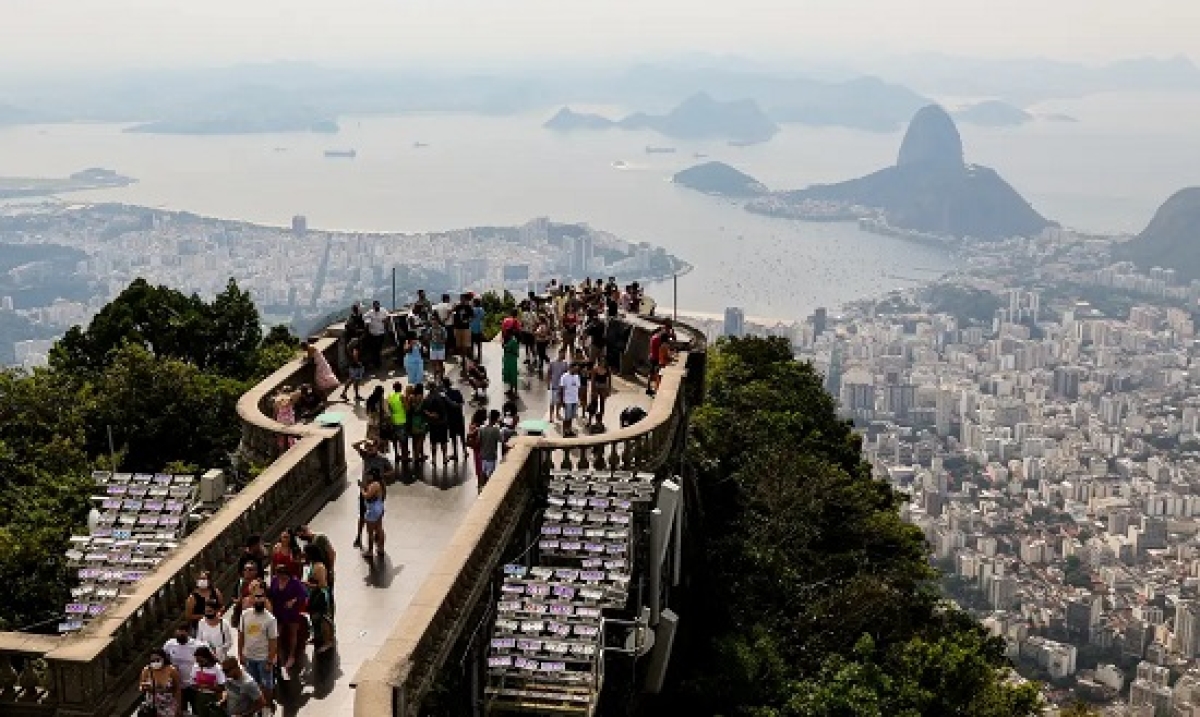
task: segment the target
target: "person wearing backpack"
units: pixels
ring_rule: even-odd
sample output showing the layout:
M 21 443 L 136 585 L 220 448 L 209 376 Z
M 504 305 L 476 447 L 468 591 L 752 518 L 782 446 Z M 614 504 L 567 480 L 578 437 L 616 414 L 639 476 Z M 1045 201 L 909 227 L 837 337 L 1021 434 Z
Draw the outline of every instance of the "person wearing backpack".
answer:
M 205 606 L 203 619 L 199 622 L 196 632 L 196 639 L 210 647 L 219 662 L 228 657 L 233 647 L 232 632 L 221 615 L 217 601 L 209 600 Z

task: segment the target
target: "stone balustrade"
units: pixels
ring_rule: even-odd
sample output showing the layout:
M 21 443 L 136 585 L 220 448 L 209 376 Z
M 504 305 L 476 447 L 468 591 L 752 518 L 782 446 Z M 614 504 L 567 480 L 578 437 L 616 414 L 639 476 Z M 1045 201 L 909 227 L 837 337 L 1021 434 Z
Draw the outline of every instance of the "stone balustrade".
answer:
M 127 596 L 116 602 L 78 633 L 64 637 L 0 631 L 0 713 L 10 715 L 86 717 L 129 713 L 137 700 L 138 675 L 151 649 L 166 642 L 183 616 L 185 601 L 200 570 L 209 569 L 223 589 L 233 587 L 237 556 L 249 534 L 268 534 L 309 519 L 345 481 L 346 459 L 342 429 L 300 424 L 287 426 L 275 421 L 270 401 L 278 389 L 312 382 L 312 365 L 299 358 L 288 363 L 242 396 L 236 407 L 243 424 L 242 451 L 264 469 L 193 532 Z M 690 350 L 664 371 L 658 395 L 646 418 L 631 427 L 574 439 L 519 437 L 457 531 L 454 538 L 375 658 L 364 664 L 355 677 L 355 714 L 374 716 L 392 714 L 415 715 L 463 630 L 463 625 L 492 580 L 506 550 L 523 531 L 528 538 L 533 508 L 551 467 L 652 468 L 661 464 L 677 441 L 689 404 L 698 400 L 703 371 L 704 335 L 682 326 L 690 336 Z M 333 365 L 338 365 L 336 332 L 327 332 L 317 345 Z
M 9 632 L 0 634 L 0 713 L 21 717 L 54 714 L 57 698 L 53 691 L 53 681 L 49 679 L 45 655 L 60 645 L 61 639 L 53 636 Z
M 437 562 L 439 567 L 427 578 L 375 657 L 362 665 L 354 677 L 355 699 L 354 714 L 366 717 L 385 715 L 416 717 L 451 652 L 478 611 L 479 600 L 496 577 L 504 555 L 518 535 L 525 545 L 535 534 L 530 523 L 551 468 L 658 469 L 681 440 L 690 401 L 702 396 L 702 389 L 690 384 L 703 379 L 704 334 L 683 326 L 691 350 L 680 353 L 674 365 L 664 369 L 661 384 L 648 416 L 635 425 L 601 434 L 573 438 L 518 437 Z
M 211 570 L 218 584 L 227 589 L 234 585 L 237 558 L 249 534 L 269 534 L 310 518 L 345 481 L 345 451 L 342 430 L 305 425 L 283 426 L 264 411 L 271 395 L 283 385 L 296 386 L 311 379 L 312 367 L 296 358 L 244 395 L 237 405 L 249 451 L 268 464 L 259 475 L 223 505 L 127 595 L 77 633 L 66 637 L 0 632 L 0 713 L 18 715 L 70 715 L 74 717 L 127 714 L 137 699 L 138 676 L 152 648 L 164 644 L 182 619 L 186 599 L 200 570 Z M 318 346 L 329 355 L 337 343 L 326 338 Z

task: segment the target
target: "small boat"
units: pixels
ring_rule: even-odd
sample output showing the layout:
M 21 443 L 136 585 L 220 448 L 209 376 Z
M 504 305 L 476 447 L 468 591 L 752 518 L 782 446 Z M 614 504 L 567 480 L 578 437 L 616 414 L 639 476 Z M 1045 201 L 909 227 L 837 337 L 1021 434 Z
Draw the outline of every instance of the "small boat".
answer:
M 708 154 L 696 152 L 698 153 L 694 153 L 693 158 L 698 159 L 708 158 Z
M 355 158 L 357 154 L 355 149 L 341 150 L 331 150 L 333 149 L 324 151 L 324 156 L 328 158 Z
M 413 148 L 426 148 L 429 146 L 428 144 L 423 142 L 418 141 L 413 143 Z
M 647 154 L 674 154 L 677 148 L 669 147 L 647 146 L 645 150 Z

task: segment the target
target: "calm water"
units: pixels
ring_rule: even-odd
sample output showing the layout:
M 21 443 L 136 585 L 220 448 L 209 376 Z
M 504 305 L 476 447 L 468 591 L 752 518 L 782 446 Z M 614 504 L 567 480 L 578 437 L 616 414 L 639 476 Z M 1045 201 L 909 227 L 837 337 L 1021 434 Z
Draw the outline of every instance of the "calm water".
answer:
M 589 223 L 627 239 L 660 244 L 697 267 L 679 282 L 680 305 L 696 310 L 718 312 L 728 305 L 742 305 L 748 314 L 798 319 L 820 305 L 830 306 L 909 283 L 950 267 L 950 259 L 928 248 L 860 232 L 852 225 L 794 223 L 753 216 L 734 204 L 686 191 L 669 183 L 670 174 L 698 162 L 695 152 L 736 165 L 777 189 L 852 177 L 892 162 L 902 136 L 790 127 L 769 144 L 735 149 L 720 143 L 669 142 L 680 151 L 674 155 L 646 155 L 645 145 L 669 143 L 652 133 L 607 132 L 560 135 L 539 128 L 551 111 L 509 118 L 444 115 L 344 119 L 342 132 L 334 137 L 295 134 L 239 137 L 183 137 L 124 134 L 112 125 L 59 125 L 0 129 L 0 175 L 60 176 L 94 165 L 111 168 L 141 179 L 134 187 L 72 195 L 81 200 L 119 201 L 282 225 L 299 212 L 316 228 L 409 231 L 520 223 L 536 216 Z M 1015 129 L 962 128 L 969 160 L 994 166 L 1043 213 L 1073 227 L 1099 231 L 1137 231 L 1171 191 L 1200 181 L 1200 140 L 1191 132 L 1200 116 L 1200 99 L 1101 97 L 1045 105 L 1039 111 L 1069 113 L 1084 121 L 1074 124 L 1042 122 Z M 324 149 L 356 148 L 357 159 L 326 159 Z M 654 292 L 669 302 L 669 286 Z M 623 170 L 611 166 L 618 159 L 630 165 Z

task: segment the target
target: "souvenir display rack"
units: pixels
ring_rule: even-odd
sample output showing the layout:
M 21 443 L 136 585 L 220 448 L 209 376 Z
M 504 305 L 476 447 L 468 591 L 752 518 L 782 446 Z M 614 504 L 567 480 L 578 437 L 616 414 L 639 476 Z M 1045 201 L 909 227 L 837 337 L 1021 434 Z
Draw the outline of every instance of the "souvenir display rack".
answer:
M 92 476 L 96 491 L 92 499 L 99 514 L 89 535 L 73 536 L 66 557 L 70 568 L 76 571 L 79 584 L 72 589 L 72 601 L 66 605 L 59 631 L 64 633 L 78 631 L 115 601 L 130 592 L 133 586 L 157 566 L 188 532 L 190 514 L 197 504 L 198 479 L 193 475 L 111 473 L 97 470 Z
M 485 702 L 487 714 L 534 714 L 595 715 L 603 685 L 605 617 L 624 617 L 629 609 L 631 568 L 636 561 L 635 540 L 653 505 L 656 486 L 652 474 L 625 472 L 551 472 L 546 507 L 542 514 L 534 566 L 506 564 L 489 647 Z

